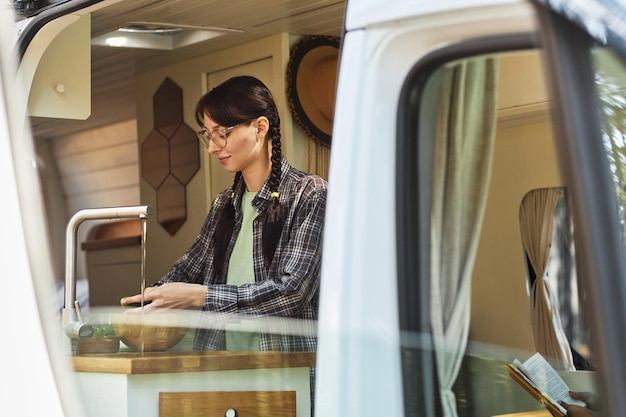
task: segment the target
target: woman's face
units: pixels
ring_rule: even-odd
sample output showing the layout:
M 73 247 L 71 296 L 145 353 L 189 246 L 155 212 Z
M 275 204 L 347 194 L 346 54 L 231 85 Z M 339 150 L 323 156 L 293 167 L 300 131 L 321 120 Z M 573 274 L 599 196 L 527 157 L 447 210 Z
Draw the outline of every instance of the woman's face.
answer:
M 213 121 L 206 113 L 204 116 L 204 125 L 206 130 L 209 135 L 217 129 L 218 131 L 226 129 L 226 145 L 220 148 L 214 141 L 209 140 L 208 152 L 214 155 L 223 167 L 229 172 L 246 171 L 246 168 L 252 167 L 264 163 L 268 160 L 268 156 L 265 137 L 267 130 L 263 131 L 263 123 L 259 119 L 252 121 L 249 125 L 245 123 L 229 129 L 232 126 L 222 126 Z

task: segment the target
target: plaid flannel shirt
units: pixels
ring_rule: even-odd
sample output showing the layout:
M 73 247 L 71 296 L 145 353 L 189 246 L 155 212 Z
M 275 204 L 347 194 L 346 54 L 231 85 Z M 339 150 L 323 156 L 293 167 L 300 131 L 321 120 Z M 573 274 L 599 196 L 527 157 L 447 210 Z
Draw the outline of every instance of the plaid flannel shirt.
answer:
M 327 186 L 326 181 L 319 177 L 299 171 L 283 159 L 281 163 L 282 172 L 279 190 L 284 222 L 282 233 L 271 264 L 267 264 L 262 253 L 262 224 L 269 201 L 270 192 L 267 180 L 253 200 L 252 205 L 259 213 L 253 224 L 253 237 L 254 283 L 235 286 L 226 284 L 225 278 L 217 278 L 213 264 L 214 256 L 213 237 L 218 219 L 224 206 L 234 203 L 235 211 L 235 223 L 233 233 L 229 241 L 223 243 L 228 246 L 226 258 L 230 258 L 242 222 L 241 201 L 245 186 L 243 179 L 234 186 L 234 199 L 231 188 L 221 192 L 214 201 L 199 234 L 189 249 L 181 256 L 161 282 L 188 282 L 208 285 L 204 311 L 223 314 L 249 314 L 255 316 L 273 316 L 306 319 L 306 323 L 297 336 L 282 335 L 261 331 L 260 350 L 299 351 L 315 351 L 316 345 L 314 320 L 318 318 L 318 311 L 322 245 Z M 201 350 L 225 350 L 224 330 L 211 328 L 211 315 L 201 314 L 193 348 Z

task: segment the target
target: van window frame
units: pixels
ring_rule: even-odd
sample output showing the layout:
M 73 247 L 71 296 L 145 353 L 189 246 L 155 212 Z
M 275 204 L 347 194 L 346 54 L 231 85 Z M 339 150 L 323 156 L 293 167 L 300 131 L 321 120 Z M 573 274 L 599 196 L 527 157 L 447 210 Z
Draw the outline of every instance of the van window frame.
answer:
M 94 5 L 107 0 L 70 0 L 63 3 L 53 5 L 44 9 L 38 13 L 26 18 L 28 21 L 25 28 L 20 32 L 16 42 L 14 53 L 17 56 L 18 62 L 21 62 L 23 56 L 31 42 L 39 31 L 47 24 L 56 19 Z
M 447 46 L 422 57 L 413 67 L 403 83 L 399 97 L 397 121 L 396 174 L 396 215 L 398 308 L 401 337 L 401 347 L 411 343 L 406 340 L 413 335 L 419 335 L 419 340 L 424 346 L 416 356 L 415 351 L 401 352 L 402 362 L 409 360 L 422 372 L 407 372 L 407 368 L 402 364 L 402 373 L 405 416 L 439 416 L 436 388 L 432 382 L 437 380 L 433 355 L 434 349 L 430 335 L 430 225 L 432 186 L 433 182 L 432 169 L 435 134 L 423 135 L 420 130 L 425 127 L 420 124 L 422 109 L 421 104 L 427 82 L 440 67 L 449 62 L 474 56 L 541 48 L 536 32 L 521 33 L 472 39 Z M 406 192 L 420 189 L 419 193 Z
M 602 123 L 600 112 L 588 109 L 599 109 L 600 105 L 594 81 L 594 72 L 590 49 L 593 44 L 591 36 L 583 29 L 553 11 L 537 6 L 537 13 L 541 24 L 548 65 L 548 75 L 555 105 L 554 115 L 557 132 L 555 140 L 562 156 L 561 167 L 566 178 L 570 179 L 569 185 L 579 241 L 586 243 L 577 248 L 585 269 L 583 277 L 591 301 L 589 305 L 592 320 L 591 331 L 591 345 L 602 371 L 600 375 L 601 385 L 605 387 L 606 415 L 621 415 L 626 406 L 626 398 L 620 394 L 626 391 L 626 360 L 623 356 L 623 347 L 626 342 L 626 310 L 623 303 L 623 297 L 626 292 L 626 258 L 623 253 L 624 243 L 622 234 L 617 228 L 609 227 L 619 217 L 616 206 L 608 203 L 614 199 L 602 138 Z M 625 63 L 626 53 L 616 44 L 606 43 Z

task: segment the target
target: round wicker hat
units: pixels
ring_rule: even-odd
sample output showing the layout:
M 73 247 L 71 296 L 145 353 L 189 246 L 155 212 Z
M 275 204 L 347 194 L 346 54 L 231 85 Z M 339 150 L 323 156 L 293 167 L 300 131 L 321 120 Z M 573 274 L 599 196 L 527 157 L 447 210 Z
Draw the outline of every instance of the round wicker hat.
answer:
M 302 38 L 292 47 L 286 73 L 287 95 L 291 112 L 294 118 L 308 136 L 327 145 L 331 144 L 339 53 L 339 38 L 328 36 L 307 36 Z

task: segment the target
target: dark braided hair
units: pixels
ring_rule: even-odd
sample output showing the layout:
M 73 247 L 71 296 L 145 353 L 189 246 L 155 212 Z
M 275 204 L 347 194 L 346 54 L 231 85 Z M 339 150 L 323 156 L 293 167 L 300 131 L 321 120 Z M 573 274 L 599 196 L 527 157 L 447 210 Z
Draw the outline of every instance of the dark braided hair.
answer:
M 239 124 L 249 124 L 258 117 L 265 116 L 269 122 L 269 128 L 267 136 L 272 142 L 271 171 L 268 183 L 270 190 L 270 202 L 264 218 L 262 240 L 263 254 L 267 264 L 271 264 L 281 233 L 283 224 L 282 211 L 278 192 L 280 183 L 282 154 L 281 145 L 280 120 L 275 102 L 269 89 L 259 80 L 250 76 L 238 76 L 230 79 L 212 89 L 201 98 L 196 106 L 195 117 L 198 124 L 204 128 L 204 114 L 208 115 L 213 121 L 222 126 L 233 126 Z M 233 204 L 227 204 L 221 212 L 213 239 L 215 255 L 214 264 L 218 277 L 226 279 L 227 266 L 225 262 L 227 247 L 233 232 L 235 212 Z M 232 188 L 240 181 L 242 174 L 237 171 Z

